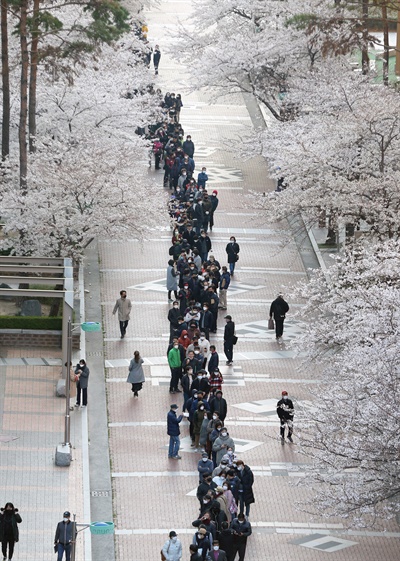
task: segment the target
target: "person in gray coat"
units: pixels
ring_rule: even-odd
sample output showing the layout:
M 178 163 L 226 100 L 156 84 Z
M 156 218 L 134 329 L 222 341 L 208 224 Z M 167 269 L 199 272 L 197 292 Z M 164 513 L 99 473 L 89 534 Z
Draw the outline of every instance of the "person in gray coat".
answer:
M 132 392 L 134 393 L 134 397 L 138 397 L 138 392 L 142 389 L 142 385 L 145 381 L 144 371 L 142 365 L 144 361 L 140 356 L 139 350 L 134 352 L 134 357 L 131 361 L 129 367 L 129 374 L 127 380 L 127 382 L 132 384 Z
M 212 450 L 216 453 L 216 464 L 219 465 L 221 461 L 223 456 L 227 453 L 228 449 L 232 449 L 233 453 L 235 450 L 235 445 L 233 439 L 229 435 L 226 428 L 224 427 L 220 431 L 220 436 L 216 438 L 213 444 Z
M 171 294 L 173 290 L 176 300 L 178 297 L 178 291 L 179 271 L 177 271 L 176 263 L 172 259 L 168 261 L 167 274 L 166 284 L 168 292 L 168 301 L 172 303 Z
M 87 407 L 87 396 L 88 380 L 90 371 L 89 370 L 84 359 L 81 359 L 75 369 L 76 380 L 77 394 L 77 400 L 75 406 L 79 407 L 81 403 L 81 390 L 82 392 L 82 408 Z
M 113 310 L 113 316 L 118 310 L 118 317 L 120 326 L 121 338 L 122 339 L 125 337 L 126 331 L 130 318 L 130 314 L 132 307 L 131 299 L 127 299 L 127 294 L 125 290 L 120 290 L 120 298 L 117 300 Z

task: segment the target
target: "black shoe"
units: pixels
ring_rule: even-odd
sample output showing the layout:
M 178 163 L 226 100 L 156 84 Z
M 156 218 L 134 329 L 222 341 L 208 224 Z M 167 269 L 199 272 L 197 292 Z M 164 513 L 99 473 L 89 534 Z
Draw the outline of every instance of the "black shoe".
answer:
M 177 388 L 173 391 L 176 393 L 181 393 L 183 392 L 179 389 Z
M 289 441 L 289 442 L 293 443 L 293 441 L 292 436 L 288 436 L 287 438 Z
M 123 339 L 125 337 L 124 333 L 123 335 L 122 333 L 120 338 Z
M 138 397 L 138 392 L 136 392 L 138 391 L 134 392 L 134 397 Z
M 284 445 L 285 443 L 285 439 L 282 435 L 281 437 L 281 444 Z
M 175 392 L 175 390 L 169 390 L 170 395 L 171 394 L 174 394 Z

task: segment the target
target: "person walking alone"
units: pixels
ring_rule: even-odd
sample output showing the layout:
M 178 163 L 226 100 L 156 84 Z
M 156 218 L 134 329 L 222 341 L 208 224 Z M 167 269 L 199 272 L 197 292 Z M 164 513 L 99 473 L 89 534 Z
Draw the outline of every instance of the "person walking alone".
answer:
M 113 316 L 118 310 L 118 317 L 120 326 L 121 338 L 122 339 L 125 337 L 126 331 L 130 318 L 130 314 L 132 307 L 131 299 L 127 299 L 127 294 L 125 290 L 120 290 L 120 298 L 117 300 L 113 310 Z
M 160 61 L 161 55 L 161 53 L 159 45 L 155 45 L 155 48 L 153 54 L 153 62 L 156 76 L 157 74 L 158 76 L 158 69 Z
M 180 429 L 179 425 L 182 420 L 183 415 L 177 416 L 176 412 L 178 408 L 178 405 L 172 404 L 168 413 L 167 418 L 167 433 L 170 438 L 169 445 L 168 458 L 173 459 L 181 459 L 181 456 L 179 456 L 180 438 Z
M 269 315 L 270 319 L 274 316 L 275 325 L 276 339 L 278 340 L 282 337 L 283 331 L 283 326 L 286 314 L 289 310 L 289 306 L 285 300 L 280 292 L 276 299 L 271 303 Z
M 134 397 L 138 397 L 138 393 L 142 388 L 143 383 L 145 382 L 145 378 L 143 369 L 142 365 L 144 361 L 141 357 L 139 351 L 134 351 L 134 357 L 131 361 L 129 367 L 129 374 L 127 380 L 127 382 L 132 384 L 132 392 L 134 393 Z
M 227 245 L 226 248 L 227 257 L 231 276 L 235 275 L 234 274 L 235 267 L 236 263 L 239 259 L 239 255 L 240 249 L 239 245 L 236 241 L 236 238 L 233 236 L 231 236 L 230 241 Z
M 294 406 L 292 400 L 288 398 L 288 391 L 282 391 L 282 398 L 278 401 L 277 406 L 277 414 L 280 420 L 280 429 L 281 443 L 284 444 L 285 442 L 285 426 L 287 425 L 288 429 L 288 433 L 287 437 L 289 442 L 293 443 L 292 435 L 293 431 Z
M 54 542 L 58 554 L 57 561 L 62 561 L 63 555 L 65 550 L 65 557 L 66 561 L 70 561 L 71 555 L 72 543 L 74 540 L 75 536 L 73 536 L 73 524 L 70 518 L 70 511 L 65 511 L 63 515 L 63 520 L 58 523 L 57 525 Z
M 84 359 L 81 359 L 75 369 L 76 380 L 77 396 L 77 400 L 75 406 L 78 407 L 81 405 L 81 389 L 82 391 L 82 407 L 87 407 L 87 396 L 88 380 L 90 372 L 88 368 Z
M 11 560 L 13 556 L 14 548 L 15 543 L 19 541 L 19 533 L 18 524 L 22 522 L 22 519 L 17 510 L 11 502 L 7 502 L 4 508 L 1 508 L 0 515 L 0 541 L 2 545 L 3 560 L 7 560 L 7 546 L 8 548 L 8 559 Z

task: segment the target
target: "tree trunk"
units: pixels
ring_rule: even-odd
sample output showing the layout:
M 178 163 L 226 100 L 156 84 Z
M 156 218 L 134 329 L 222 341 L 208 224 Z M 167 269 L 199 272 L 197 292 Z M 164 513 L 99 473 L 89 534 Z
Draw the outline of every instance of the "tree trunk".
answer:
M 368 45 L 367 37 L 368 35 L 368 25 L 369 3 L 368 5 L 369 0 L 361 0 L 362 4 L 362 36 L 363 40 L 362 45 L 362 73 L 365 75 L 369 73 L 369 66 Z
M 10 129 L 10 96 L 9 73 L 8 39 L 8 15 L 7 11 L 8 7 L 8 0 L 1 0 L 1 49 L 2 71 L 2 99 L 3 103 L 2 116 L 2 159 L 3 161 L 8 157 L 9 153 Z
M 27 37 L 27 16 L 28 0 L 21 0 L 20 9 L 20 40 L 21 62 L 20 97 L 19 135 L 19 151 L 20 173 L 20 187 L 26 194 L 27 182 L 27 120 L 28 98 L 28 81 L 29 59 L 29 55 Z
M 387 9 L 387 5 L 384 0 L 381 7 L 382 15 L 383 31 L 384 45 L 383 60 L 382 58 L 383 65 L 382 69 L 383 75 L 383 82 L 386 87 L 389 83 L 389 32 L 388 16 Z
M 39 20 L 38 22 L 39 12 L 40 0 L 34 0 L 33 7 L 32 32 L 30 59 L 30 68 L 29 91 L 29 113 L 28 120 L 29 142 L 29 152 L 32 153 L 36 150 L 35 144 L 36 134 L 36 102 L 38 59 L 39 27 Z

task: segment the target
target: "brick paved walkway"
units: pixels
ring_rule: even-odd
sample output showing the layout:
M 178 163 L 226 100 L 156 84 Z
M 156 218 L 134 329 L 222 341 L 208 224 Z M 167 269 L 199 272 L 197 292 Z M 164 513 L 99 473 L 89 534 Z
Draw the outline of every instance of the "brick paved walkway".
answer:
M 266 326 L 269 304 L 278 291 L 293 286 L 307 276 L 295 243 L 279 244 L 289 234 L 286 224 L 266 224 L 261 215 L 248 207 L 245 196 L 251 190 L 273 190 L 266 163 L 260 157 L 244 163 L 223 147 L 234 137 L 247 131 L 252 122 L 242 97 L 238 95 L 210 107 L 207 94 L 200 93 L 185 95 L 186 72 L 168 57 L 169 34 L 179 17 L 183 18 L 189 13 L 190 1 L 164 1 L 147 15 L 150 42 L 160 44 L 163 53 L 157 84 L 165 91 L 182 92 L 184 105 L 181 116 L 185 134 L 190 133 L 196 145 L 196 170 L 205 164 L 210 178 L 208 188 L 218 189 L 220 204 L 216 217 L 216 227 L 211 235 L 215 256 L 225 262 L 225 245 L 233 233 L 242 248 L 232 290 L 228 295 L 228 312 L 233 315 L 240 337 L 235 352 L 235 370 L 226 370 L 224 392 L 230 407 L 226 423 L 234 440 L 238 442 L 238 454 L 255 472 L 255 503 L 251 510 L 252 536 L 248 542 L 247 558 L 254 561 L 323 560 L 329 554 L 339 561 L 375 561 L 380 558 L 390 561 L 399 560 L 399 528 L 393 523 L 388 534 L 362 532 L 350 534 L 345 531 L 340 520 L 314 520 L 293 506 L 308 496 L 307 488 L 294 486 L 297 478 L 304 478 L 304 459 L 296 454 L 296 446 L 281 446 L 277 439 L 278 425 L 274 407 L 282 389 L 288 389 L 295 402 L 297 412 L 306 411 L 311 399 L 305 386 L 316 382 L 315 375 L 300 370 L 300 359 L 294 357 L 287 344 L 303 327 L 289 313 L 282 345 L 278 345 Z M 165 355 L 168 343 L 167 300 L 164 281 L 170 243 L 167 214 L 165 222 L 141 250 L 137 242 L 128 239 L 124 245 L 106 241 L 100 244 L 103 315 L 104 319 L 111 460 L 112 465 L 117 556 L 118 561 L 147 561 L 157 558 L 169 530 L 176 529 L 183 543 L 185 561 L 194 530 L 190 523 L 197 517 L 198 507 L 194 492 L 197 485 L 196 467 L 199 455 L 190 448 L 187 423 L 182 423 L 182 461 L 172 463 L 167 457 L 166 415 L 172 400 L 168 392 L 169 371 Z M 128 363 L 137 349 L 145 359 L 146 384 L 138 400 L 134 399 L 126 380 Z M 126 288 L 134 306 L 126 338 L 120 341 L 117 320 L 110 313 L 121 288 Z M 223 313 L 214 340 L 222 354 Z M 163 197 L 162 172 L 151 171 L 158 179 Z M 293 311 L 301 308 L 301 302 L 289 302 Z

